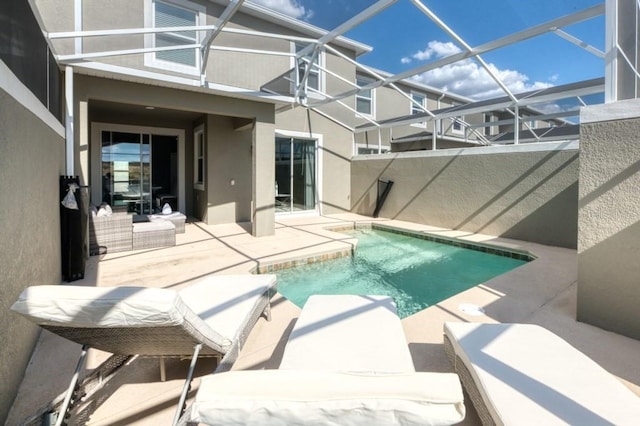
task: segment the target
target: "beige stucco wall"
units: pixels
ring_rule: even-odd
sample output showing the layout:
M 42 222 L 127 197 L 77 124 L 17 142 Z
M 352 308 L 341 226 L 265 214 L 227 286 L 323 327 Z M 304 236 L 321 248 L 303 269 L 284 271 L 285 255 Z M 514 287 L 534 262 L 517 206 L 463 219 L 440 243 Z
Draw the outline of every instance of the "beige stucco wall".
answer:
M 239 131 L 234 129 L 233 119 L 228 117 L 209 115 L 207 121 L 207 197 L 208 201 L 206 223 L 213 224 L 243 222 L 249 222 L 251 217 L 252 161 L 252 136 L 251 127 Z
M 580 172 L 578 238 L 578 296 L 577 315 L 579 320 L 640 340 L 640 316 L 637 311 L 640 304 L 640 213 L 640 100 L 584 108 L 581 114 Z
M 314 112 L 301 108 L 297 108 L 276 115 L 276 130 L 285 131 L 296 131 L 311 138 L 313 134 L 322 136 L 322 143 L 318 155 L 320 159 L 321 169 L 318 173 L 321 177 L 319 191 L 322 214 L 331 214 L 349 211 L 351 203 L 351 192 L 348 178 L 351 172 L 351 158 L 353 154 L 353 144 L 351 132 Z
M 514 147 L 469 148 L 436 151 L 389 154 L 353 158 L 351 169 L 352 211 L 370 216 L 375 208 L 378 179 L 394 181 L 394 185 L 380 213 L 382 217 L 409 221 L 442 227 L 567 247 L 576 247 L 578 154 L 576 143 L 547 143 Z
M 0 193 L 2 197 L 0 204 L 0 237 L 3 243 L 0 247 L 0 334 L 0 424 L 4 421 L 16 393 L 39 331 L 37 327 L 25 319 L 11 312 L 9 308 L 23 289 L 30 285 L 59 284 L 61 280 L 60 230 L 59 213 L 59 176 L 64 173 L 64 139 L 0 88 L 0 171 Z

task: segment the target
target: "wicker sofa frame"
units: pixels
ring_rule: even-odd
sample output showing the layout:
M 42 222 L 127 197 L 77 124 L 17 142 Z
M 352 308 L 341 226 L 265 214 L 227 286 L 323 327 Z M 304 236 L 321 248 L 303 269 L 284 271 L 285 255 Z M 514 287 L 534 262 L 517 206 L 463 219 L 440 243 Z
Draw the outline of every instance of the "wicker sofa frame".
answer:
M 111 253 L 114 252 L 128 251 L 132 250 L 133 244 L 133 239 L 132 228 L 133 230 L 132 215 L 125 213 L 114 213 L 109 216 L 94 216 L 90 215 L 89 221 L 90 251 L 91 255 L 101 254 L 105 252 Z

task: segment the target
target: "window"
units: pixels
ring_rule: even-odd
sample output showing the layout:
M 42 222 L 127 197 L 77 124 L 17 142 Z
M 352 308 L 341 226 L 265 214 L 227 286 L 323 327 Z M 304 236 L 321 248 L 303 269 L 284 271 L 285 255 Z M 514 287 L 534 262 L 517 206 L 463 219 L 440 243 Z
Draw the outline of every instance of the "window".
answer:
M 484 135 L 487 136 L 493 136 L 497 134 L 498 130 L 497 126 L 488 126 L 484 128 Z M 491 123 L 499 120 L 498 119 L 497 116 L 491 113 L 485 113 L 484 116 L 484 122 L 487 123 Z
M 374 113 L 373 90 L 369 89 L 360 92 L 356 94 L 356 111 L 361 114 L 373 117 Z M 356 84 L 359 88 L 370 84 L 373 80 L 363 77 L 358 76 L 356 79 Z
M 358 144 L 357 147 L 357 154 L 355 155 L 363 155 L 378 154 L 378 147 L 376 146 L 368 145 L 362 145 Z M 380 152 L 382 154 L 386 153 L 390 151 L 389 147 L 385 146 L 382 146 Z
M 455 133 L 460 134 L 464 133 L 463 124 L 462 124 L 464 120 L 464 116 L 460 117 L 459 117 L 452 119 L 452 132 Z
M 300 59 L 298 70 L 298 81 L 301 81 L 308 67 L 310 67 L 306 83 L 308 88 L 318 91 L 323 91 L 322 76 L 320 70 L 317 66 L 322 66 L 324 61 L 324 52 L 320 51 L 317 55 L 313 65 L 302 59 Z M 295 43 L 295 54 L 306 48 L 308 44 L 303 44 Z M 313 50 L 311 50 L 303 56 L 310 62 L 313 55 Z
M 206 20 L 204 7 L 185 0 L 145 0 L 146 26 L 155 28 L 195 26 L 203 24 Z M 145 54 L 145 65 L 191 74 L 198 74 L 200 66 L 200 52 L 198 48 L 162 51 Z M 199 44 L 201 35 L 196 31 L 181 31 L 179 32 L 166 32 L 147 35 L 145 39 L 145 47 L 164 47 Z
M 423 93 L 412 92 L 411 95 L 413 102 L 411 102 L 411 107 L 410 111 L 411 115 L 421 114 L 424 113 L 424 109 L 420 108 L 418 105 L 422 106 L 423 108 L 426 107 L 426 97 Z M 426 122 L 422 122 L 412 123 L 412 126 L 419 127 L 426 127 Z
M 205 174 L 206 165 L 205 156 L 205 143 L 204 126 L 200 124 L 194 131 L 194 188 L 200 190 L 204 190 Z

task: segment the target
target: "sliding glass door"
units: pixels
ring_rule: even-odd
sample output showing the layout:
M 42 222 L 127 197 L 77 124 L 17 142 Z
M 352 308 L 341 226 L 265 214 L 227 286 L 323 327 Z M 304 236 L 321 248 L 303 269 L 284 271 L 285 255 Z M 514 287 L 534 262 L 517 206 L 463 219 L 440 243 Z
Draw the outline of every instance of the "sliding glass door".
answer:
M 153 213 L 158 208 L 156 199 L 170 199 L 174 203 L 173 208 L 177 208 L 175 203 L 177 188 L 177 137 L 138 133 L 101 131 L 101 165 L 102 187 L 102 201 L 111 205 L 113 209 L 140 214 L 146 214 Z
M 316 155 L 317 145 L 315 140 L 280 137 L 276 137 L 275 175 L 276 179 L 275 185 L 276 189 L 275 204 L 277 213 L 311 211 L 316 210 Z

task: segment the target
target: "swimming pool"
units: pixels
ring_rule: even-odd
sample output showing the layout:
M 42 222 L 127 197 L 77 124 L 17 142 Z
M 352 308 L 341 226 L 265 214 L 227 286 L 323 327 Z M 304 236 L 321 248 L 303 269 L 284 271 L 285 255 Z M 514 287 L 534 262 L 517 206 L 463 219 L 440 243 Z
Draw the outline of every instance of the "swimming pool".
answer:
M 465 290 L 522 265 L 528 261 L 526 255 L 516 255 L 515 258 L 491 253 L 428 240 L 378 229 L 363 229 L 347 233 L 358 239 L 358 246 L 353 257 L 345 257 L 278 271 L 278 292 L 301 308 L 311 294 L 354 294 L 389 295 L 396 301 L 399 317 L 404 318 Z

